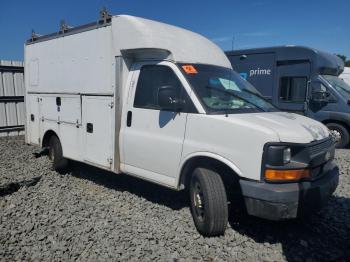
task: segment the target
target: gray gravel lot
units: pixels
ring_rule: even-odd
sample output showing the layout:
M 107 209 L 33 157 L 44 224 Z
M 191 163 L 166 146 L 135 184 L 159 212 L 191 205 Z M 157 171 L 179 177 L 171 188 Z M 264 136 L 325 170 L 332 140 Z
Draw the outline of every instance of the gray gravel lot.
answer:
M 0 261 L 27 260 L 63 261 L 70 260 L 87 261 L 134 260 L 189 261 L 193 260 L 226 261 L 350 261 L 350 149 L 337 150 L 336 159 L 342 174 L 339 187 L 325 208 L 320 212 L 305 219 L 283 222 L 271 222 L 243 215 L 231 217 L 225 236 L 212 238 L 204 238 L 197 233 L 192 220 L 185 192 L 176 192 L 130 177 L 112 174 L 80 164 L 75 164 L 73 173 L 66 175 L 61 175 L 51 170 L 51 164 L 46 157 L 35 159 L 31 153 L 38 149 L 24 144 L 23 137 L 0 138 Z

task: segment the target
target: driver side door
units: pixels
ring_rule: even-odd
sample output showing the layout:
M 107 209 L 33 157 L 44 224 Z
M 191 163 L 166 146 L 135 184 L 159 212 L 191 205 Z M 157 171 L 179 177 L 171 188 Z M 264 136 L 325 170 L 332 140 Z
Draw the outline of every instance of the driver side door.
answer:
M 329 118 L 330 112 L 335 112 L 339 111 L 337 101 L 335 97 L 326 85 L 322 81 L 318 80 L 313 80 L 310 85 L 310 97 L 309 108 L 307 116 L 313 118 L 317 120 L 322 121 Z
M 176 112 L 170 110 L 166 111 L 161 108 L 158 102 L 158 91 L 161 86 L 172 86 L 180 95 L 182 100 L 187 93 L 182 82 L 178 77 L 180 72 L 176 65 L 169 62 L 161 62 L 159 63 L 142 63 L 135 65 L 135 69 L 132 77 L 131 86 L 128 96 L 126 117 L 122 129 L 122 139 L 121 143 L 123 149 L 122 160 L 125 172 L 162 184 L 173 187 L 175 186 L 177 173 L 181 158 L 187 118 L 188 113 L 184 109 Z

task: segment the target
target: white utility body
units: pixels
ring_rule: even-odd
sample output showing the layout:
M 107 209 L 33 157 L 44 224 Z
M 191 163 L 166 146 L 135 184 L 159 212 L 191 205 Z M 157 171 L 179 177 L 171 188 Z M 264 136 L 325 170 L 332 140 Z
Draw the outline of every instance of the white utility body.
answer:
M 279 144 L 287 148 L 297 145 L 301 148 L 318 145 L 320 154 L 335 154 L 329 139 L 328 129 L 320 123 L 297 114 L 279 112 L 255 94 L 239 94 L 242 85 L 255 92 L 253 87 L 239 77 L 232 79 L 224 75 L 236 75 L 223 51 L 205 37 L 187 30 L 162 23 L 126 15 L 112 16 L 88 25 L 70 29 L 63 27 L 60 32 L 42 37 L 33 36 L 25 45 L 26 129 L 26 142 L 48 148 L 53 135 L 60 141 L 62 154 L 65 159 L 79 161 L 117 173 L 124 173 L 157 183 L 176 190 L 189 186 L 187 178 L 196 167 L 217 168 L 218 166 L 227 168 L 239 181 L 247 206 L 254 200 L 265 201 L 262 196 L 254 198 L 246 183 L 270 185 L 264 178 L 266 159 L 264 155 L 268 144 Z M 221 232 L 222 228 L 204 228 L 199 222 L 209 218 L 208 213 L 206 218 L 194 222 L 202 234 L 213 235 Z M 200 198 L 204 193 L 194 195 L 193 210 L 210 205 Z M 254 215 L 275 219 L 265 212 L 260 213 L 247 207 L 248 212 Z M 284 218 L 295 217 L 295 209 L 289 214 L 283 214 Z M 299 164 L 305 170 L 310 167 L 310 163 Z M 286 185 L 298 185 L 298 180 Z M 215 71 L 221 72 L 219 77 L 215 77 Z M 287 203 L 301 200 L 288 199 Z

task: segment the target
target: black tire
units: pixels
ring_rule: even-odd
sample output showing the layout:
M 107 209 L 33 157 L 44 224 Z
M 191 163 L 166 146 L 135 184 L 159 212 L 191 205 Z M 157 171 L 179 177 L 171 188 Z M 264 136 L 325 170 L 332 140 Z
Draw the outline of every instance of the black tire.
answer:
M 63 157 L 62 148 L 60 141 L 57 136 L 52 136 L 49 141 L 49 157 L 53 162 L 53 169 L 58 172 L 62 174 L 62 173 L 66 173 L 68 171 L 69 163 L 68 159 L 67 159 Z
M 228 205 L 225 187 L 219 174 L 209 169 L 203 168 L 196 168 L 193 172 L 190 183 L 190 192 L 191 212 L 196 227 L 199 233 L 205 236 L 212 236 L 223 235 L 227 226 L 228 220 Z
M 332 133 L 337 135 L 336 148 L 342 148 L 346 147 L 349 143 L 350 136 L 349 135 L 349 131 L 343 125 L 336 123 L 328 123 L 326 126 L 328 127 L 331 133 Z

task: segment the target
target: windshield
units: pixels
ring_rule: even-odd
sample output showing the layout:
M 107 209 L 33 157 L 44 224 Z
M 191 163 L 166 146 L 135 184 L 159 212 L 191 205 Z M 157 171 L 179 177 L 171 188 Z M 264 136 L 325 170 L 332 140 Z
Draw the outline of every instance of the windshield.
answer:
M 181 69 L 188 80 L 197 96 L 208 113 L 214 114 L 245 113 L 278 111 L 274 106 L 264 99 L 258 91 L 254 87 L 232 70 L 227 68 L 217 66 L 200 64 L 180 64 Z
M 350 86 L 345 82 L 343 80 L 336 76 L 330 75 L 322 75 L 328 82 L 330 84 L 343 96 L 344 96 L 348 99 L 350 99 Z

